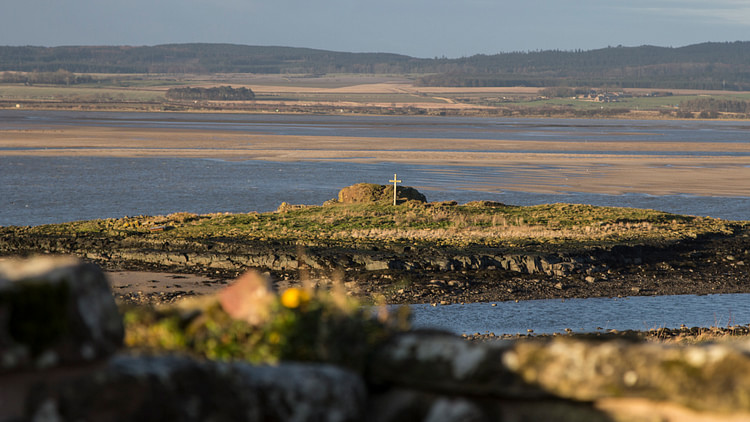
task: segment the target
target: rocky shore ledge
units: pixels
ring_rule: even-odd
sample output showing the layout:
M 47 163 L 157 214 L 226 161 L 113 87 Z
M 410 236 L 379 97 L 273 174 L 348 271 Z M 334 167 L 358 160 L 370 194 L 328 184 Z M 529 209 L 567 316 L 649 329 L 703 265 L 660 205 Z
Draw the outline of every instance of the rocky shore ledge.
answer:
M 460 205 L 453 202 L 429 203 L 415 189 L 398 187 L 399 205 L 392 207 L 393 187 L 362 184 L 343 189 L 338 198 L 318 207 L 282 204 L 275 213 L 197 215 L 185 213 L 152 217 L 131 217 L 32 227 L 0 227 L 0 256 L 28 256 L 38 254 L 72 254 L 111 270 L 168 271 L 206 275 L 220 283 L 250 269 L 266 272 L 281 286 L 296 285 L 307 280 L 322 284 L 337 279 L 344 282 L 351 294 L 360 297 L 381 298 L 390 303 L 450 303 L 558 298 L 750 292 L 746 269 L 750 262 L 750 226 L 744 222 L 675 215 L 656 211 L 557 204 L 522 208 L 484 201 Z M 175 290 L 168 292 L 122 292 L 121 299 L 132 302 L 169 301 L 196 292 Z
M 405 326 L 390 325 L 382 314 L 369 321 L 352 313 L 331 317 L 330 311 L 345 309 L 292 287 L 279 296 L 267 295 L 262 277 L 243 277 L 214 299 L 189 302 L 159 311 L 144 306 L 135 313 L 117 308 L 100 268 L 68 258 L 42 258 L 29 261 L 5 261 L 0 266 L 0 421 L 76 421 L 80 420 L 173 421 L 430 421 L 550 420 L 563 421 L 734 421 L 750 419 L 750 344 L 743 336 L 734 341 L 682 346 L 620 338 L 591 339 L 574 337 L 472 343 L 445 333 L 411 331 Z M 244 349 L 259 353 L 283 352 L 301 359 L 283 359 L 272 364 L 252 363 L 257 353 L 241 358 Z M 368 324 L 367 337 L 340 328 Z M 257 336 L 242 337 L 241 333 L 269 334 L 259 343 Z M 252 307 L 243 306 L 236 297 L 251 298 Z M 311 331 L 311 318 L 324 325 Z M 147 354 L 142 348 L 149 343 L 153 346 Z M 270 314 L 257 313 L 258 309 L 270 309 Z M 221 326 L 209 322 L 224 318 Z
M 614 297 L 648 295 L 738 293 L 750 293 L 746 265 L 750 265 L 750 232 L 744 230 L 732 235 L 709 235 L 664 246 L 618 246 L 607 248 L 595 247 L 579 253 L 526 254 L 522 253 L 503 254 L 489 248 L 473 247 L 458 249 L 449 247 L 427 246 L 415 249 L 398 245 L 369 245 L 359 249 L 320 245 L 301 247 L 294 243 L 220 240 L 185 242 L 156 239 L 136 239 L 128 237 L 102 238 L 97 236 L 25 234 L 22 229 L 0 240 L 0 256 L 32 256 L 38 254 L 72 254 L 98 264 L 108 270 L 166 271 L 199 274 L 221 280 L 232 278 L 249 269 L 269 272 L 279 284 L 298 284 L 303 276 L 324 283 L 336 276 L 343 278 L 353 294 L 364 297 L 381 295 L 390 303 L 459 303 L 557 298 Z M 125 295 L 135 302 L 150 292 L 136 293 Z M 191 291 L 173 290 L 169 297 L 191 295 Z M 158 293 L 150 293 L 158 301 Z

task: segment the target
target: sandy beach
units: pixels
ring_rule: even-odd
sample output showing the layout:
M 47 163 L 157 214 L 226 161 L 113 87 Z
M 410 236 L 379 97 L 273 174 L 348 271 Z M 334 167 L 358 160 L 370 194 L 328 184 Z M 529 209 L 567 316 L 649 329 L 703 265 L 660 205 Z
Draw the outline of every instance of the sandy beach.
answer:
M 222 279 L 211 278 L 199 275 L 176 273 L 137 271 L 107 271 L 106 276 L 114 293 L 117 294 L 138 293 L 147 294 L 155 292 L 185 292 L 198 295 L 214 293 L 228 283 Z
M 216 131 L 83 127 L 0 131 L 0 156 L 164 157 L 209 158 L 228 160 L 325 161 L 370 163 L 387 162 L 436 166 L 447 174 L 473 169 L 490 168 L 504 176 L 483 175 L 476 177 L 475 190 L 513 190 L 544 193 L 577 192 L 609 194 L 642 193 L 657 195 L 682 194 L 709 196 L 750 196 L 750 156 L 730 156 L 716 153 L 750 153 L 750 145 L 745 143 L 700 142 L 692 143 L 668 142 L 631 142 L 627 141 L 591 142 L 584 140 L 546 141 L 524 141 L 512 140 L 391 138 L 331 136 L 288 136 Z

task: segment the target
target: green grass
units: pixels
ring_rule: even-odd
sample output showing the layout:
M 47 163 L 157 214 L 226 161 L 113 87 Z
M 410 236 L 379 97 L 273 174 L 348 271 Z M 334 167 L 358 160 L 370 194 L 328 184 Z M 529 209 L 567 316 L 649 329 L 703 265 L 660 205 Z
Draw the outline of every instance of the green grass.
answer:
M 131 236 L 159 239 L 180 239 L 186 241 L 199 241 L 210 238 L 239 241 L 271 241 L 290 242 L 305 245 L 328 245 L 355 246 L 361 243 L 403 243 L 440 245 L 454 247 L 477 245 L 515 249 L 530 247 L 558 248 L 641 243 L 654 244 L 695 237 L 707 233 L 730 233 L 743 223 L 703 217 L 682 216 L 651 210 L 568 204 L 554 204 L 523 207 L 408 203 L 397 206 L 374 204 L 331 205 L 287 208 L 283 211 L 266 213 L 197 215 L 186 213 L 158 216 L 83 221 L 23 229 L 32 233 L 83 234 L 98 236 Z M 160 226 L 168 227 L 163 232 L 151 229 Z

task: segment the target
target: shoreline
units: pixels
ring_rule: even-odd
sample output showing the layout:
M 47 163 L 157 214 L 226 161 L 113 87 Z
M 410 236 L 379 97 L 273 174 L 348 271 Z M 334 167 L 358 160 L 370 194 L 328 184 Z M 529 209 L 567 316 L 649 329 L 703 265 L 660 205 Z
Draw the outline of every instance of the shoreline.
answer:
M 442 304 L 509 301 L 516 300 L 729 293 L 750 293 L 750 283 L 746 283 L 746 262 L 750 263 L 750 228 L 740 223 L 732 223 L 734 234 L 709 235 L 651 246 L 645 244 L 606 246 L 597 243 L 565 251 L 556 247 L 542 248 L 531 246 L 513 251 L 478 245 L 461 247 L 426 244 L 407 247 L 403 244 L 372 240 L 360 245 L 310 244 L 301 251 L 297 242 L 287 244 L 276 240 L 238 240 L 169 241 L 148 236 L 101 238 L 96 236 L 37 235 L 22 227 L 4 229 L 13 241 L 2 246 L 2 254 L 6 256 L 44 253 L 74 254 L 98 264 L 111 273 L 119 273 L 119 279 L 113 281 L 114 291 L 128 301 L 136 303 L 168 303 L 180 297 L 214 291 L 250 268 L 269 273 L 278 289 L 310 282 L 324 288 L 337 280 L 344 283 L 350 294 L 366 301 L 379 297 L 391 304 Z
M 496 109 L 490 107 L 467 105 L 463 107 L 446 107 L 452 104 L 416 103 L 412 105 L 401 103 L 396 108 L 399 112 L 385 112 L 376 110 L 392 108 L 390 104 L 362 105 L 327 103 L 319 102 L 312 106 L 307 102 L 302 101 L 290 109 L 276 109 L 254 108 L 250 109 L 171 107 L 169 103 L 139 103 L 131 104 L 127 107 L 117 106 L 110 107 L 105 103 L 72 104 L 61 107 L 50 106 L 50 104 L 60 104 L 53 101 L 0 100 L 0 110 L 55 111 L 77 112 L 148 113 L 181 114 L 237 114 L 260 115 L 295 115 L 356 116 L 379 116 L 383 117 L 402 116 L 461 117 L 487 119 L 552 119 L 575 120 L 671 121 L 736 122 L 746 122 L 750 119 L 735 117 L 725 117 L 709 119 L 697 117 L 691 118 L 681 118 L 674 116 L 666 116 L 652 110 L 627 110 L 626 112 L 602 115 L 595 114 L 582 116 L 570 112 L 562 111 L 558 114 L 538 113 L 529 112 L 522 115 L 508 115 L 498 114 Z M 278 104 L 288 106 L 291 102 L 279 100 Z

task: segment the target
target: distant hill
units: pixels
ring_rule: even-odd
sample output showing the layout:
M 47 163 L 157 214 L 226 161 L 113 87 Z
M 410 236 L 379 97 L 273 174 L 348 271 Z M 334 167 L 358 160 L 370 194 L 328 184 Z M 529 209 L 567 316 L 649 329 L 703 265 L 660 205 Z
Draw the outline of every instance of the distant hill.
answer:
M 418 83 L 427 86 L 610 86 L 621 88 L 673 88 L 750 90 L 750 42 L 738 42 L 728 43 L 704 43 L 677 48 L 648 46 L 632 47 L 614 47 L 585 51 L 549 51 L 509 53 L 494 55 L 479 55 L 450 61 L 454 69 L 421 78 Z
M 424 61 L 401 55 L 380 53 L 346 53 L 303 48 L 250 46 L 227 44 L 169 44 L 163 45 L 138 47 L 118 46 L 12 47 L 0 47 L 0 71 L 27 71 L 50 72 L 61 69 L 79 73 L 283 73 L 387 73 L 413 67 L 410 63 Z
M 120 46 L 0 47 L 0 71 L 53 72 L 62 69 L 70 72 L 83 73 L 292 73 L 314 74 L 335 73 L 405 73 L 423 75 L 417 82 L 422 85 L 441 86 L 595 86 L 750 90 L 750 42 L 705 43 L 676 48 L 648 46 L 632 47 L 610 47 L 596 50 L 515 52 L 450 59 L 442 58 L 426 59 L 386 53 L 351 53 L 301 48 L 250 46 L 227 44 L 176 44 L 136 47 Z

